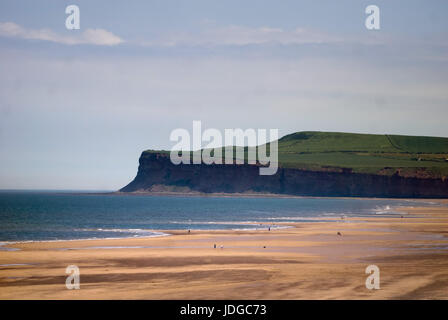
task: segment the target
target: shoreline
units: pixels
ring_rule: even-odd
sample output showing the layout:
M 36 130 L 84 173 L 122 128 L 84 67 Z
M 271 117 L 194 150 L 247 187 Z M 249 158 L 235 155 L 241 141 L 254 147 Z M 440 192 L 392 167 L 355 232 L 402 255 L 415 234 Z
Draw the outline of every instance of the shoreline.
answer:
M 263 231 L 269 228 L 273 230 L 279 229 L 294 228 L 297 223 L 327 223 L 341 220 L 341 217 L 337 216 L 319 216 L 317 217 L 298 217 L 291 222 L 285 221 L 277 221 L 273 222 L 267 221 L 243 221 L 239 222 L 235 221 L 228 222 L 218 221 L 214 223 L 219 224 L 228 224 L 243 225 L 248 226 L 250 225 L 265 226 L 260 228 L 254 227 L 254 228 L 208 229 L 197 229 L 193 228 L 185 229 L 128 229 L 131 230 L 138 230 L 144 232 L 154 233 L 154 235 L 128 236 L 118 237 L 90 238 L 58 239 L 14 240 L 0 240 L 0 252 L 2 248 L 9 249 L 15 249 L 8 246 L 16 244 L 27 243 L 63 242 L 82 241 L 120 240 L 133 239 L 147 239 L 170 236 L 190 230 L 194 232 L 204 232 L 211 233 L 215 232 L 240 231 Z M 391 207 L 389 213 L 371 214 L 371 217 L 375 217 L 399 215 L 399 213 L 403 207 Z M 344 214 L 344 219 L 359 219 L 370 218 L 370 216 L 347 216 Z M 448 205 L 448 199 L 446 202 L 438 201 L 433 201 Z M 341 199 L 358 199 L 356 198 L 338 198 Z M 305 220 L 306 222 L 302 221 L 298 222 L 294 220 Z M 409 209 L 415 207 L 404 207 Z M 430 206 L 426 206 L 421 208 L 432 207 Z M 323 197 L 315 197 L 319 199 Z M 407 199 L 399 199 L 403 201 Z
M 251 228 L 213 229 L 200 229 L 190 228 L 189 230 L 196 233 L 200 232 L 209 233 L 249 231 L 266 231 L 269 227 L 273 230 L 291 228 L 295 228 L 298 223 L 325 223 L 339 221 L 342 219 L 338 216 L 320 216 L 318 217 L 299 217 L 293 220 L 306 220 L 301 222 L 293 221 L 278 221 L 274 222 L 266 221 L 247 221 L 235 222 L 237 221 L 225 222 L 219 221 L 215 224 L 226 224 L 228 223 L 238 225 L 253 225 L 266 226 L 259 228 Z M 10 246 L 15 244 L 30 243 L 62 242 L 85 241 L 119 240 L 136 239 L 148 239 L 171 236 L 184 233 L 189 229 L 128 229 L 131 230 L 139 230 L 143 232 L 161 233 L 157 235 L 127 236 L 119 237 L 89 238 L 59 239 L 27 240 L 0 240 L 0 252 L 3 248 L 8 249 L 16 249 Z M 403 209 L 409 210 L 416 209 L 431 208 L 433 203 L 437 203 L 448 206 L 448 199 L 431 199 L 432 204 L 421 207 L 410 207 L 392 206 L 389 213 L 374 214 L 361 216 L 354 215 L 350 216 L 343 215 L 345 221 L 374 218 L 397 215 L 404 211 Z M 418 199 L 422 201 L 416 201 L 413 199 L 394 199 L 372 198 L 350 198 L 340 197 L 337 199 L 382 200 L 391 200 L 417 202 L 425 202 L 430 199 Z M 300 197 L 299 198 L 334 199 L 330 197 L 328 198 L 322 197 Z M 406 211 L 404 214 L 408 214 Z
M 9 249 L 16 249 L 13 247 L 8 247 L 15 244 L 38 243 L 50 243 L 57 242 L 92 241 L 115 240 L 142 239 L 149 239 L 163 237 L 167 237 L 172 236 L 178 234 L 187 234 L 186 229 L 163 229 L 159 230 L 147 229 L 142 229 L 142 231 L 152 232 L 161 234 L 157 235 L 145 235 L 139 236 L 117 237 L 93 238 L 60 239 L 29 240 L 21 240 L 17 241 L 3 240 L 0 241 L 0 251 L 2 251 L 2 248 Z M 200 232 L 208 233 L 231 232 L 236 231 L 234 232 L 255 231 L 267 231 L 269 226 L 273 230 L 292 228 L 295 226 L 289 225 L 283 225 L 283 222 L 279 222 L 274 225 L 267 222 L 253 223 L 258 224 L 267 225 L 263 228 L 244 228 L 222 229 L 197 229 L 191 228 L 190 230 L 197 233 Z
M 21 243 L 13 245 L 19 251 L 0 251 L 0 299 L 448 299 L 448 206 L 428 206 L 424 207 L 402 207 L 403 216 L 383 216 L 334 218 L 329 222 L 287 222 L 275 224 L 292 228 L 265 230 L 192 230 L 189 234 L 184 230 L 173 230 L 170 236 Z M 381 269 L 381 290 L 366 290 L 365 285 L 365 267 L 373 263 Z M 65 286 L 65 268 L 73 263 L 81 269 L 81 290 L 67 290 Z

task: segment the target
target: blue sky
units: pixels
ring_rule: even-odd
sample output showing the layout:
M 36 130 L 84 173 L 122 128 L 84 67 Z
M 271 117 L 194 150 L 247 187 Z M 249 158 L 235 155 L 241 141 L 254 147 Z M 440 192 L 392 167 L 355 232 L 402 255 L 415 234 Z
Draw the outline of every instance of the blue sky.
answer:
M 0 8 L 0 188 L 79 189 L 118 189 L 135 177 L 140 153 L 145 149 L 170 148 L 169 133 L 177 127 L 191 130 L 192 120 L 201 120 L 204 128 L 279 128 L 281 135 L 304 130 L 315 130 L 448 136 L 448 89 L 448 21 L 445 17 L 448 7 L 446 1 L 202 1 L 15 1 L 1 0 Z M 368 31 L 364 25 L 366 5 L 376 4 L 381 10 L 381 30 Z M 81 30 L 65 29 L 65 6 L 78 4 L 81 14 Z

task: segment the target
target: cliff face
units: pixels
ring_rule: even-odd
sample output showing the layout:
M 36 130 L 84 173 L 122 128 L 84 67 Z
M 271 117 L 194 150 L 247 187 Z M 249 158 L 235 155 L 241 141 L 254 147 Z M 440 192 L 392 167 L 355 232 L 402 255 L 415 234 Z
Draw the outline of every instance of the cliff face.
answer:
M 280 167 L 275 175 L 269 176 L 259 176 L 259 167 L 254 165 L 208 165 L 204 164 L 196 165 L 172 164 L 168 154 L 160 153 L 143 153 L 139 160 L 139 167 L 137 175 L 133 181 L 119 191 L 121 192 L 154 191 L 161 187 L 173 190 L 184 190 L 208 193 L 233 193 L 256 192 L 292 195 L 315 196 L 382 197 L 431 198 L 448 198 L 448 179 L 433 179 L 408 178 L 397 175 L 388 176 L 384 175 L 353 173 L 349 171 L 334 172 L 312 171 Z

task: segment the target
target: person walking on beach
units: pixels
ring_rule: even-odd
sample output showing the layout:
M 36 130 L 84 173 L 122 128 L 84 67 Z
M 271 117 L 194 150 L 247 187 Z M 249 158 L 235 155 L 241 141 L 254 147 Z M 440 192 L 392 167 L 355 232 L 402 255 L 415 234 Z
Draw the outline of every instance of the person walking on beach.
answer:
M 216 244 L 214 244 L 214 249 L 216 249 Z

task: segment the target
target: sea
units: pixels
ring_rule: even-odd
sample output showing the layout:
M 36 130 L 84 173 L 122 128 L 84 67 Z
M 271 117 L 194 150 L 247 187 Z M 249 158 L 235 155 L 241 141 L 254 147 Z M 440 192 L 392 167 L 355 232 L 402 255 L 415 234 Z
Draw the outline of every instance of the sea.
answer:
M 168 236 L 170 230 L 243 230 L 288 227 L 277 223 L 298 222 L 305 223 L 319 221 L 323 222 L 335 217 L 366 217 L 378 215 L 387 216 L 401 214 L 397 209 L 403 207 L 429 205 L 439 205 L 434 202 L 428 201 L 424 203 L 410 200 L 323 198 L 289 198 L 259 197 L 167 196 L 118 194 L 105 193 L 40 191 L 0 191 L 0 246 L 10 242 L 89 239 Z

